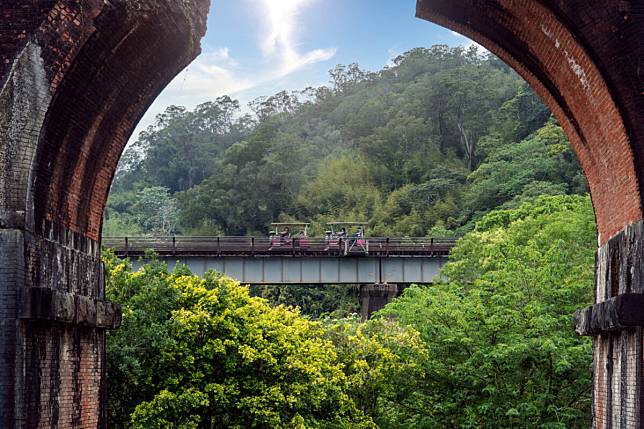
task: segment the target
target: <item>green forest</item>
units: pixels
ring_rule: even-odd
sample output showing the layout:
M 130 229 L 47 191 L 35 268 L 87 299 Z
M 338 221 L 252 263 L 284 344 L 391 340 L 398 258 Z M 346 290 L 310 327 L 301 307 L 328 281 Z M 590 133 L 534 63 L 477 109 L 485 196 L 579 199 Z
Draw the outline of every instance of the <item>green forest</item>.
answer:
M 494 208 L 513 208 L 542 194 L 557 195 L 586 193 L 586 181 L 559 125 L 551 118 L 548 110 L 522 79 L 493 55 L 483 56 L 475 49 L 438 47 L 414 49 L 394 59 L 389 66 L 377 72 L 364 71 L 356 64 L 335 67 L 330 73 L 330 85 L 256 99 L 243 109 L 238 101 L 225 96 L 198 106 L 192 111 L 172 105 L 125 151 L 111 190 L 102 235 L 266 235 L 271 221 L 311 221 L 313 234 L 322 235 L 326 221 L 368 221 L 368 236 L 433 236 L 460 235 L 472 229 L 475 221 Z
M 124 307 L 122 328 L 108 333 L 109 423 L 112 428 L 272 428 L 301 429 L 586 428 L 590 426 L 592 342 L 572 331 L 572 312 L 592 303 L 596 234 L 594 214 L 585 178 L 559 124 L 525 82 L 497 58 L 473 49 L 438 47 L 412 49 L 378 72 L 365 71 L 355 64 L 333 68 L 328 85 L 259 98 L 246 107 L 226 95 L 190 110 L 172 105 L 125 151 L 111 190 L 102 235 L 265 235 L 275 221 L 311 221 L 313 235 L 321 235 L 330 220 L 367 221 L 370 236 L 455 236 L 459 239 L 442 271 L 444 281 L 430 285 L 413 285 L 364 324 L 356 314 L 358 300 L 350 287 L 337 285 L 248 287 L 211 270 L 202 279 L 180 264 L 172 270 L 155 258 L 138 270 L 105 249 L 106 296 Z

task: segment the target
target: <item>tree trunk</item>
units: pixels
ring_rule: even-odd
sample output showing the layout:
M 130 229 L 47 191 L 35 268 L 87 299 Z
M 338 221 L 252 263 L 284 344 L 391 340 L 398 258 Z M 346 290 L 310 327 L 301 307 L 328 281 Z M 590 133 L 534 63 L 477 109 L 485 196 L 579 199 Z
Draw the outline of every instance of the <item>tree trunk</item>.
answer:
M 468 170 L 473 172 L 473 167 L 475 144 L 474 139 L 469 138 L 467 132 L 460 122 L 457 122 L 457 126 L 461 135 L 460 138 L 462 144 L 463 144 L 468 161 Z

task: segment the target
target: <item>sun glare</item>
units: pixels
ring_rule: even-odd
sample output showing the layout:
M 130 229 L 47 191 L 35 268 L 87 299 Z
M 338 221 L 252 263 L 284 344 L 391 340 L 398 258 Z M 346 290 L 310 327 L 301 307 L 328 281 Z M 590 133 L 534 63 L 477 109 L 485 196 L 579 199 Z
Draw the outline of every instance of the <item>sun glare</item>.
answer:
M 264 55 L 269 55 L 273 53 L 281 47 L 286 52 L 290 51 L 294 55 L 294 31 L 296 23 L 296 18 L 300 9 L 310 2 L 310 0 L 262 0 L 267 13 L 268 35 L 262 43 L 262 50 Z

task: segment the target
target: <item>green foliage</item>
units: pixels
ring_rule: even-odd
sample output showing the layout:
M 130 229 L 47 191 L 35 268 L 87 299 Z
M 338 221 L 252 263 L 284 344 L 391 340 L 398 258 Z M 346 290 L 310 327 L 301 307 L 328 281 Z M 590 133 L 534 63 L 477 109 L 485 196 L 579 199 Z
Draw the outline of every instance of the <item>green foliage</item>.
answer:
M 590 303 L 595 232 L 589 198 L 571 195 L 587 193 L 586 182 L 562 130 L 532 90 L 498 59 L 470 49 L 438 46 L 412 49 L 378 72 L 366 72 L 355 63 L 330 70 L 331 85 L 262 97 L 249 104 L 255 116 L 243 115 L 238 102 L 224 96 L 190 110 L 172 105 L 125 151 L 108 202 L 103 229 L 105 235 L 174 234 L 229 235 L 266 234 L 268 223 L 281 220 L 311 220 L 313 234 L 322 235 L 328 221 L 352 220 L 369 222 L 368 235 L 395 236 L 463 236 L 444 270 L 451 283 L 431 288 L 411 287 L 376 319 L 362 325 L 350 315 L 357 310 L 355 297 L 346 287 L 254 287 L 252 298 L 247 289 L 212 272 L 200 280 L 181 267 L 171 274 L 157 261 L 134 273 L 129 264 L 108 256 L 108 296 L 124 306 L 123 328 L 108 335 L 110 389 L 110 418 L 113 427 L 180 428 L 222 427 L 349 428 L 525 427 L 560 428 L 588 426 L 590 341 L 574 336 L 569 322 L 573 311 Z M 313 322 L 286 305 L 299 306 L 303 313 L 325 322 Z
M 588 428 L 591 387 L 591 340 L 576 336 L 570 325 L 572 312 L 591 303 L 595 239 L 593 210 L 588 196 L 541 196 L 514 209 L 496 210 L 479 219 L 473 231 L 460 239 L 443 271 L 451 282 L 426 287 L 414 286 L 365 324 L 338 308 L 333 315 L 326 311 L 346 303 L 347 288 L 338 286 L 326 295 L 321 289 L 264 287 L 253 290 L 277 304 L 271 307 L 265 299 L 250 296 L 248 289 L 212 271 L 201 280 L 180 265 L 170 274 L 165 265 L 155 260 L 134 273 L 129 262 L 117 260 L 109 251 L 105 257 L 108 298 L 123 304 L 123 326 L 108 334 L 109 409 L 111 427 L 156 428 L 380 428 L 385 429 L 457 427 L 472 428 Z M 322 321 L 313 322 L 282 303 L 299 304 Z
M 591 340 L 576 336 L 570 326 L 573 311 L 591 304 L 592 294 L 595 233 L 592 206 L 588 197 L 555 196 L 539 198 L 516 209 L 494 211 L 477 223 L 475 230 L 460 240 L 443 271 L 451 283 L 432 288 L 412 287 L 380 313 L 381 317 L 392 317 L 402 324 L 409 324 L 419 331 L 426 347 L 425 383 L 417 386 L 418 406 L 427 418 L 422 427 L 533 428 L 580 428 L 589 426 L 591 347 Z
M 298 196 L 297 202 L 304 212 L 317 214 L 313 227 L 313 233 L 323 234 L 326 228 L 325 222 L 341 219 L 366 220 L 371 216 L 381 201 L 381 193 L 372 181 L 366 163 L 361 157 L 350 154 L 346 154 L 340 157 L 327 160 L 321 168 L 317 176 L 306 184 Z
M 357 288 L 347 285 L 250 285 L 251 296 L 257 296 L 267 299 L 271 305 L 282 305 L 298 307 L 301 313 L 313 319 L 334 318 L 344 318 L 360 312 Z
M 164 264 L 154 262 L 133 273 L 130 264 L 112 257 L 106 258 L 109 298 L 123 304 L 123 326 L 108 336 L 110 382 L 119 388 L 111 390 L 110 407 L 112 427 L 153 428 L 374 428 L 374 424 L 355 405 L 347 393 L 348 378 L 343 372 L 332 343 L 323 338 L 323 325 L 301 317 L 297 311 L 282 306 L 270 307 L 264 299 L 250 297 L 247 289 L 230 279 L 209 271 L 203 279 L 191 275 L 184 267 L 168 273 Z
M 131 235 L 169 235 L 178 232 L 178 209 L 174 198 L 170 193 L 168 188 L 157 186 L 144 188 L 137 192 L 114 193 L 110 195 L 107 205 L 105 220 L 103 228 L 103 233 L 108 236 Z
M 471 187 L 467 190 L 466 200 L 471 210 L 476 213 L 485 213 L 492 207 L 514 207 L 539 195 L 548 195 L 584 193 L 586 189 L 585 179 L 560 127 L 552 119 L 535 133 L 518 143 L 507 145 L 500 145 L 492 149 L 486 162 L 470 175 Z
M 136 187 L 163 186 L 174 192 L 188 189 L 198 184 L 213 172 L 211 160 L 249 131 L 252 121 L 247 115 L 236 119 L 235 116 L 239 109 L 239 102 L 223 95 L 212 102 L 207 102 L 199 105 L 191 112 L 180 106 L 169 106 L 164 113 L 157 116 L 155 124 L 140 134 L 138 140 L 125 152 L 115 179 L 115 190 L 128 190 Z
M 372 235 L 426 236 L 432 233 L 461 234 L 472 229 L 475 221 L 495 207 L 514 207 L 539 195 L 584 193 L 587 186 L 562 132 L 538 97 L 517 75 L 492 55 L 482 56 L 475 50 L 437 46 L 413 49 L 394 59 L 391 65 L 377 72 L 362 71 L 357 64 L 339 65 L 330 71 L 330 85 L 257 98 L 249 106 L 255 116 L 242 115 L 239 103 L 226 96 L 198 106 L 192 111 L 172 105 L 126 150 L 118 170 L 108 206 L 104 234 L 154 233 L 135 206 L 140 190 L 159 187 L 168 189 L 178 208 L 176 230 L 184 234 L 265 234 L 269 223 L 287 219 L 301 219 L 314 222 L 313 232 L 321 235 L 328 220 L 357 220 L 369 222 Z
M 123 322 L 119 330 L 107 333 L 107 342 L 108 354 L 107 358 L 109 379 L 112 387 L 109 391 L 110 426 L 117 428 L 128 427 L 129 416 L 136 405 L 151 398 L 156 394 L 158 382 L 164 378 L 165 370 L 159 359 L 160 351 L 170 346 L 171 341 L 169 321 L 173 309 L 175 309 L 179 291 L 170 286 L 172 279 L 164 265 L 158 262 L 147 265 L 139 272 L 132 272 L 132 267 L 129 261 L 122 261 L 116 258 L 113 253 L 108 251 L 103 253 L 106 270 L 106 295 L 110 300 L 122 304 Z
M 416 389 L 425 381 L 425 367 L 427 359 L 426 346 L 415 329 L 403 326 L 395 321 L 382 318 L 371 320 L 363 324 L 356 318 L 327 321 L 327 331 L 326 336 L 332 340 L 349 381 L 349 394 L 359 409 L 367 415 L 372 416 L 378 427 L 384 429 L 421 427 L 424 420 L 424 409 L 416 410 Z

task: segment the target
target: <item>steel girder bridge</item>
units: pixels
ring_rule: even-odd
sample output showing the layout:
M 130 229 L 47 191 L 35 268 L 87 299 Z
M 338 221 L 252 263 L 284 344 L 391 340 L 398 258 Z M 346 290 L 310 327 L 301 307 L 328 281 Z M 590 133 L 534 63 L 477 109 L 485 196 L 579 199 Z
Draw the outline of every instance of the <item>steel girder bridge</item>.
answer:
M 208 270 L 213 269 L 246 284 L 396 284 L 431 283 L 437 279 L 439 272 L 456 240 L 451 238 L 425 238 L 351 237 L 330 239 L 302 237 L 287 238 L 273 237 L 217 237 L 170 236 L 166 237 L 107 237 L 103 239 L 103 245 L 114 250 L 118 257 L 131 257 L 135 267 L 147 261 L 146 254 L 150 249 L 171 268 L 178 262 L 185 264 L 197 275 L 202 275 Z

